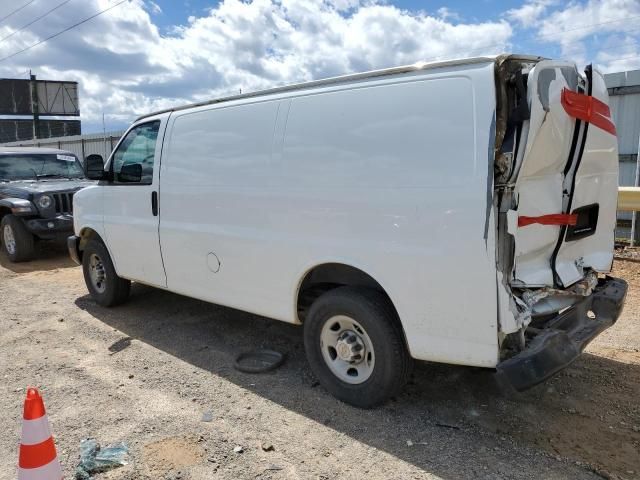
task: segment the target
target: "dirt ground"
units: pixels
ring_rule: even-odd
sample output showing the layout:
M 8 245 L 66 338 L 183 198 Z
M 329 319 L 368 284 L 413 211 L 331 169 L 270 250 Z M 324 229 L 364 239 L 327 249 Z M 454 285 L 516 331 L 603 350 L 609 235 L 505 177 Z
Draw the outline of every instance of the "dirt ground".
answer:
M 362 411 L 340 403 L 317 385 L 304 358 L 301 328 L 134 284 L 130 303 L 114 309 L 99 308 L 87 295 L 80 268 L 73 265 L 62 250 L 47 248 L 41 260 L 13 266 L 0 256 L 0 429 L 0 479 L 15 479 L 23 399 L 27 385 L 39 386 L 43 394 L 66 478 L 72 478 L 82 438 L 93 437 L 103 444 L 125 441 L 130 447 L 130 464 L 96 477 L 100 479 L 377 479 L 460 478 L 531 479 L 640 478 L 640 262 L 616 261 L 614 273 L 631 283 L 624 314 L 615 326 L 599 337 L 579 360 L 555 378 L 523 394 L 504 394 L 497 386 L 491 371 L 425 363 L 418 365 L 412 382 L 402 395 L 380 409 Z M 258 347 L 272 347 L 287 354 L 287 362 L 273 373 L 258 375 L 242 374 L 232 367 L 235 354 Z M 212 422 L 203 421 L 204 413 L 211 414 Z

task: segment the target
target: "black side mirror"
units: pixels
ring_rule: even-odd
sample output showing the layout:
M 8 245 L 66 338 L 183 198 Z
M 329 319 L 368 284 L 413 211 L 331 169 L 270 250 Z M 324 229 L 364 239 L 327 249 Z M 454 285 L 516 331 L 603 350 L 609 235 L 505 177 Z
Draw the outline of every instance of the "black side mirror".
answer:
M 139 163 L 135 163 L 131 164 L 124 164 L 121 169 L 119 174 L 117 175 L 117 179 L 119 182 L 134 183 L 139 183 L 142 178 L 142 165 Z
M 84 167 L 85 175 L 88 179 L 95 180 L 102 180 L 105 178 L 104 165 L 103 157 L 98 154 L 91 154 L 86 157 L 84 163 Z

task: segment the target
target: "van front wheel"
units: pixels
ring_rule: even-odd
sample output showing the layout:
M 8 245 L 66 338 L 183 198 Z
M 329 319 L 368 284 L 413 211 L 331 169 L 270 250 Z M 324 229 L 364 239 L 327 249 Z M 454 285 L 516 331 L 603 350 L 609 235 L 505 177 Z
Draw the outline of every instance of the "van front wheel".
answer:
M 82 260 L 84 279 L 92 298 L 100 305 L 107 307 L 118 305 L 126 301 L 129 295 L 130 287 L 130 281 L 122 278 L 117 275 L 108 251 L 102 242 L 94 239 L 89 241 L 83 252 Z
M 354 287 L 341 287 L 323 294 L 312 305 L 304 324 L 304 338 L 306 354 L 312 369 L 321 384 L 338 399 L 360 408 L 369 408 L 379 405 L 400 392 L 410 375 L 412 364 L 396 314 L 388 299 L 381 293 L 374 290 Z

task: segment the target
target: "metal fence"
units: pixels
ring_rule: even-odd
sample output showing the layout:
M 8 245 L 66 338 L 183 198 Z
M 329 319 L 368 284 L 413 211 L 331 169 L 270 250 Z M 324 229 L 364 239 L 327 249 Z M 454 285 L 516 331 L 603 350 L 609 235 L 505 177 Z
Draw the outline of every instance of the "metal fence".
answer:
M 124 132 L 122 131 L 112 131 L 105 134 L 91 134 L 24 141 L 5 143 L 4 146 L 23 146 L 53 148 L 65 150 L 72 152 L 83 162 L 86 156 L 93 154 L 100 154 L 106 160 Z
M 619 186 L 635 186 L 636 159 L 636 155 L 620 155 L 619 172 Z M 618 220 L 616 230 L 616 238 L 623 239 L 630 239 L 631 233 L 631 222 L 633 212 L 619 210 L 617 214 Z

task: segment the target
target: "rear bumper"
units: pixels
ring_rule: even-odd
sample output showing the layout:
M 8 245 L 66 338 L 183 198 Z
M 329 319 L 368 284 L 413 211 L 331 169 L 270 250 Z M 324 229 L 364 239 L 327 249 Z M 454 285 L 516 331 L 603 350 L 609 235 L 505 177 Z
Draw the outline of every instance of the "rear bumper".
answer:
M 573 362 L 593 339 L 616 322 L 623 308 L 628 286 L 624 280 L 609 277 L 600 280 L 592 294 L 548 322 L 543 329 L 522 352 L 498 364 L 496 368 L 499 381 L 505 381 L 518 391 L 526 390 L 546 380 Z M 589 318 L 588 311 L 595 313 L 595 318 Z
M 67 238 L 67 245 L 70 257 L 76 264 L 81 265 L 81 259 L 79 247 L 80 241 L 80 237 L 73 235 Z

